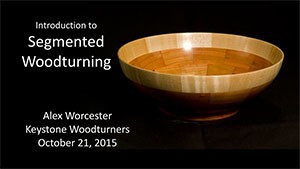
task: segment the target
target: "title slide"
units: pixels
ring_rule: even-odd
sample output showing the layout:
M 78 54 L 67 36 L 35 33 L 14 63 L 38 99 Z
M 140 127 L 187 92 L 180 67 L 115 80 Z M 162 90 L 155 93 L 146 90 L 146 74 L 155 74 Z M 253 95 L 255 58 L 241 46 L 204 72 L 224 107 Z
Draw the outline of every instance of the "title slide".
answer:
M 299 167 L 299 2 L 235 2 L 181 1 L 149 2 L 69 1 L 64 2 L 12 1 L 1 1 L 1 168 L 46 168 L 161 167 L 283 167 Z

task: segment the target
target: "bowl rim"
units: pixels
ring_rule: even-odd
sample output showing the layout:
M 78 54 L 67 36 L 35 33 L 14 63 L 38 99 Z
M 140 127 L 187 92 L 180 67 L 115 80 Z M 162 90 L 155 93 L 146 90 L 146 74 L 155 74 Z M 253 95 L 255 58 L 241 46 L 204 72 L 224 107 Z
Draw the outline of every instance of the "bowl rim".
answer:
M 119 60 L 120 61 L 129 66 L 139 70 L 144 71 L 151 73 L 169 76 L 176 77 L 180 77 L 184 76 L 191 77 L 209 77 L 213 78 L 224 77 L 229 77 L 253 74 L 256 73 L 266 71 L 273 68 L 273 67 L 277 66 L 283 62 L 284 58 L 284 52 L 277 46 L 269 42 L 256 38 L 241 35 L 228 33 L 224 33 L 206 32 L 180 32 L 176 33 L 169 33 L 153 35 L 139 38 L 132 41 L 130 41 L 126 43 L 119 48 L 117 53 Z M 147 69 L 146 69 L 130 64 L 120 57 L 120 53 L 121 49 L 126 47 L 128 45 L 137 41 L 148 38 L 152 38 L 160 36 L 165 36 L 178 35 L 180 34 L 184 35 L 185 34 L 213 34 L 218 35 L 233 36 L 251 39 L 257 41 L 264 43 L 271 46 L 275 48 L 280 52 L 281 56 L 281 58 L 275 63 L 270 66 L 260 69 L 252 71 L 241 73 L 233 74 L 213 75 L 203 75 L 185 74 L 181 74 L 163 73 L 154 71 Z M 225 48 L 218 48 L 221 49 L 227 49 Z

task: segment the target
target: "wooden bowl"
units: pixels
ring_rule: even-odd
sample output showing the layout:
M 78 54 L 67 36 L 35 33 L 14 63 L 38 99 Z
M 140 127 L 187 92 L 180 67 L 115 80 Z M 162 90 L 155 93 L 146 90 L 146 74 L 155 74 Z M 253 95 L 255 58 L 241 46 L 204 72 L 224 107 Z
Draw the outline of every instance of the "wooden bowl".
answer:
M 119 59 L 122 70 L 126 77 L 132 81 L 141 91 L 155 99 L 158 103 L 160 110 L 165 113 L 173 116 L 189 120 L 202 121 L 221 119 L 231 116 L 238 112 L 241 104 L 259 93 L 267 87 L 274 79 L 280 70 L 284 55 L 282 51 L 274 45 L 264 41 L 248 37 L 228 34 L 210 33 L 176 33 L 174 34 L 166 34 L 142 38 L 128 43 L 121 47 L 118 52 Z

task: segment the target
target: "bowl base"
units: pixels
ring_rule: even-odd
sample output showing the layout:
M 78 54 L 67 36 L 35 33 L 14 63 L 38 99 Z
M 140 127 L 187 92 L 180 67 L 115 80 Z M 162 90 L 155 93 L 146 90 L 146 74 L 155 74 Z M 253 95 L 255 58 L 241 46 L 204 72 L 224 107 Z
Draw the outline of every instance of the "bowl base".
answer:
M 223 119 L 228 118 L 236 114 L 240 110 L 238 109 L 237 109 L 225 111 L 221 113 L 209 113 L 205 115 L 201 114 L 197 114 L 188 116 L 179 114 L 175 112 L 170 111 L 162 107 L 159 107 L 159 111 L 166 115 L 177 119 L 181 119 L 189 121 L 210 121 L 219 120 Z

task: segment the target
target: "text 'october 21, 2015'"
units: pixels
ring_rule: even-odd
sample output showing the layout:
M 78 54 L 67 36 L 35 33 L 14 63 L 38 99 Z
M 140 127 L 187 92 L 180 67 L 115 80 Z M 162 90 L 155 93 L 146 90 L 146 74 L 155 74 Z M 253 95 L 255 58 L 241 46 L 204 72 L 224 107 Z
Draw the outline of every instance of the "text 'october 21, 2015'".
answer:
M 25 124 L 25 133 L 27 134 L 34 135 L 34 141 L 36 146 L 43 148 L 52 148 L 50 147 L 59 148 L 59 147 L 64 148 L 113 148 L 118 146 L 118 140 L 116 136 L 119 135 L 130 134 L 130 127 L 126 126 L 119 126 L 103 125 L 107 120 L 107 122 L 111 121 L 113 117 L 113 113 L 103 113 L 99 112 L 95 113 L 86 113 L 68 112 L 58 113 L 51 111 L 47 111 L 49 112 L 44 112 L 41 120 L 44 121 L 51 122 L 51 125 L 41 125 Z M 59 121 L 64 121 L 64 125 L 60 125 Z M 69 121 L 70 122 L 66 125 L 65 121 Z

